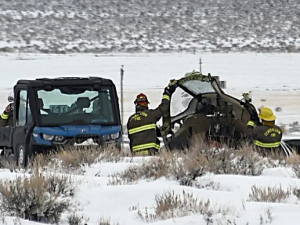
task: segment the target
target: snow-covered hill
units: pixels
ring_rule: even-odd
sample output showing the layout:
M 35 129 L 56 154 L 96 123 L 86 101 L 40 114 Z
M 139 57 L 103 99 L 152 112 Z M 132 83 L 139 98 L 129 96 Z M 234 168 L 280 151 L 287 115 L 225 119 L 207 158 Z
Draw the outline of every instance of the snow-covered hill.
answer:
M 0 22 L 1 26 L 0 39 L 0 51 L 9 52 L 21 51 L 26 52 L 60 53 L 73 52 L 133 52 L 208 51 L 220 52 L 235 51 L 276 52 L 298 52 L 300 47 L 299 30 L 300 26 L 299 19 L 299 3 L 295 0 L 287 0 L 283 1 L 275 0 L 253 0 L 249 1 L 225 0 L 208 1 L 190 0 L 155 0 L 151 1 L 135 0 L 67 0 L 45 1 L 26 0 L 22 1 L 13 0 L 9 1 L 0 1 Z

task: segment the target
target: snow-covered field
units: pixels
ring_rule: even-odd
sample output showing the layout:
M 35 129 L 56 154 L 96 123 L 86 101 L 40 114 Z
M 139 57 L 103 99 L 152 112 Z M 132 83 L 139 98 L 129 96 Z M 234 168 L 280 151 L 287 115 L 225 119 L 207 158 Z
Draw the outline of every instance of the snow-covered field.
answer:
M 134 106 L 133 102 L 136 95 L 142 92 L 148 95 L 151 109 L 155 107 L 159 104 L 164 87 L 167 85 L 170 79 L 183 77 L 185 73 L 195 70 L 199 70 L 199 59 L 201 56 L 202 62 L 202 72 L 205 74 L 210 73 L 227 82 L 227 87 L 225 91 L 239 98 L 242 98 L 242 92 L 252 91 L 254 104 L 258 107 L 264 105 L 272 108 L 281 107 L 282 111 L 278 114 L 278 123 L 289 123 L 300 120 L 299 110 L 300 106 L 297 102 L 300 96 L 300 75 L 299 77 L 300 66 L 298 62 L 300 59 L 300 54 L 270 54 L 238 53 L 215 54 L 213 53 L 204 53 L 199 55 L 187 54 L 117 54 L 103 55 L 85 54 L 63 55 L 15 54 L 4 54 L 0 55 L 1 74 L 0 90 L 0 106 L 4 107 L 7 102 L 7 95 L 18 79 L 28 79 L 42 77 L 75 76 L 100 76 L 112 79 L 120 92 L 120 71 L 121 65 L 124 65 L 124 122 L 131 115 L 134 110 Z
M 243 92 L 252 91 L 254 103 L 257 107 L 264 105 L 272 108 L 281 107 L 282 111 L 277 113 L 279 123 L 286 124 L 300 120 L 300 107 L 298 103 L 300 95 L 300 78 L 298 74 L 300 70 L 300 54 L 244 54 L 236 53 L 220 54 L 206 53 L 201 55 L 185 54 L 138 54 L 134 55 L 126 54 L 96 55 L 56 55 L 14 54 L 0 55 L 1 74 L 0 91 L 0 105 L 4 108 L 7 103 L 7 96 L 18 79 L 45 77 L 72 76 L 99 76 L 111 78 L 120 90 L 120 67 L 124 64 L 125 74 L 124 82 L 125 104 L 125 122 L 134 109 L 133 101 L 136 95 L 142 92 L 148 94 L 152 109 L 159 104 L 163 89 L 172 78 L 180 78 L 187 72 L 199 69 L 199 58 L 202 58 L 202 70 L 204 74 L 209 73 L 218 76 L 227 82 L 226 92 L 240 97 Z M 299 186 L 300 182 L 290 170 L 280 167 L 264 170 L 262 175 L 254 177 L 248 176 L 207 174 L 196 180 L 203 188 L 183 187 L 176 181 L 163 178 L 153 181 L 147 181 L 143 180 L 131 185 L 112 186 L 108 185 L 109 175 L 122 171 L 132 165 L 129 159 L 116 163 L 99 163 L 87 168 L 85 174 L 75 177 L 81 181 L 79 185 L 79 190 L 74 199 L 83 215 L 90 218 L 88 224 L 96 224 L 101 217 L 111 218 L 111 221 L 123 225 L 146 224 L 137 215 L 136 207 L 142 210 L 147 206 L 150 213 L 155 204 L 155 195 L 172 190 L 179 194 L 184 190 L 192 193 L 199 199 L 209 199 L 219 207 L 231 209 L 225 218 L 218 214 L 220 222 L 212 224 L 230 224 L 228 220 L 235 221 L 237 225 L 276 224 L 298 225 L 300 218 L 298 200 L 291 197 L 283 203 L 259 203 L 248 200 L 252 185 L 263 186 L 281 186 L 285 188 L 289 186 Z M 208 224 L 201 215 L 191 215 L 183 217 L 154 222 L 154 224 L 168 225 L 173 224 Z M 17 175 L 3 169 L 0 173 L 0 179 L 13 178 Z M 6 217 L 7 225 L 14 224 L 14 218 Z M 67 224 L 67 215 L 64 214 L 60 224 Z M 206 186 L 212 182 L 218 184 L 217 187 Z M 21 220 L 21 224 L 38 224 Z M 134 162 L 139 163 L 144 158 L 134 159 Z
M 120 185 L 111 185 L 111 175 L 117 172 L 121 172 L 133 165 L 150 160 L 146 157 L 133 159 L 127 158 L 117 163 L 103 163 L 95 164 L 86 169 L 85 175 L 74 175 L 74 179 L 78 182 L 78 189 L 72 201 L 77 207 L 76 214 L 90 220 L 85 224 L 116 225 L 126 225 L 130 224 L 135 225 L 146 224 L 167 225 L 176 224 L 189 225 L 193 224 L 204 225 L 208 224 L 215 225 L 228 225 L 232 224 L 241 225 L 256 225 L 267 224 L 280 225 L 284 224 L 291 225 L 298 225 L 300 217 L 299 212 L 300 208 L 299 201 L 296 197 L 292 195 L 280 202 L 258 202 L 250 198 L 251 191 L 253 186 L 260 188 L 280 188 L 285 191 L 290 187 L 299 188 L 300 182 L 289 169 L 281 167 L 265 169 L 261 176 L 223 175 L 215 175 L 210 173 L 196 179 L 197 187 L 181 186 L 179 182 L 171 179 L 161 178 L 157 180 L 141 180 L 136 183 Z M 183 197 L 183 191 L 187 194 L 193 194 L 193 198 L 206 202 L 209 199 L 212 209 L 211 222 L 208 222 L 207 215 L 202 215 L 199 213 L 188 212 L 185 216 L 166 219 L 165 220 L 155 219 L 154 221 L 146 222 L 139 216 L 140 213 L 145 214 L 146 210 L 150 214 L 154 213 L 156 204 L 155 197 L 167 193 L 173 193 Z M 0 220 L 5 224 L 10 225 L 15 224 L 17 220 L 23 225 L 34 225 L 43 224 L 35 222 L 5 216 Z M 21 174 L 11 173 L 5 170 L 0 170 L 0 179 L 13 179 Z M 65 225 L 69 224 L 67 218 L 72 213 L 63 213 L 59 224 Z M 99 223 L 101 218 L 107 218 L 111 223 Z M 177 211 L 176 215 L 181 213 Z M 185 213 L 184 209 L 180 209 Z

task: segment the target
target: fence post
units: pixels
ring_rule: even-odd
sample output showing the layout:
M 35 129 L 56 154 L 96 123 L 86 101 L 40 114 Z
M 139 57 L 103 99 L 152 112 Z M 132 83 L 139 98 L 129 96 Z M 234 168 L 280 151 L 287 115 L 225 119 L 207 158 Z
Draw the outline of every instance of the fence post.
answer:
M 124 117 L 123 102 L 124 97 L 123 94 L 123 84 L 124 72 L 123 65 L 121 65 L 120 74 L 121 83 L 120 81 L 121 89 L 121 129 L 122 131 L 121 136 L 122 134 L 121 141 L 121 151 L 124 147 L 124 143 L 122 142 L 124 141 L 123 136 L 123 129 L 124 131 L 123 127 Z
M 199 62 L 199 71 L 202 75 L 202 61 L 200 57 Z
M 123 127 L 124 117 L 124 111 L 123 106 L 124 108 L 123 101 L 124 101 L 123 98 L 124 98 L 123 93 L 123 87 L 124 71 L 123 66 L 122 64 L 120 72 L 121 78 L 120 76 L 121 80 L 121 122 Z

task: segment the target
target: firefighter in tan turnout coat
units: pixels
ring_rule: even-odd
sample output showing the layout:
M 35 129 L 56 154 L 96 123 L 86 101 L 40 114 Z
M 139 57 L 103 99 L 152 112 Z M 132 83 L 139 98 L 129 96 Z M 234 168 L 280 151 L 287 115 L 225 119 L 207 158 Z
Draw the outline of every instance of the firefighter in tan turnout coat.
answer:
M 127 125 L 128 132 L 128 136 L 130 141 L 130 148 L 133 155 L 152 155 L 156 154 L 159 150 L 160 146 L 160 140 L 156 137 L 161 136 L 160 131 L 157 127 L 156 124 L 164 114 L 169 113 L 170 105 L 170 101 L 172 95 L 176 89 L 177 85 L 176 81 L 172 81 L 165 89 L 163 93 L 163 97 L 160 105 L 155 109 L 148 109 L 149 102 L 146 95 L 142 94 L 142 93 L 138 95 L 135 101 L 136 109 L 136 113 L 129 117 Z
M 279 150 L 280 145 L 282 137 L 282 132 L 281 128 L 276 125 L 275 124 L 276 117 L 271 109 L 266 107 L 263 107 L 260 111 L 259 117 L 262 121 L 262 123 L 261 124 L 257 124 L 253 121 L 251 120 L 247 123 L 246 134 L 256 147 L 259 152 L 263 155 L 267 155 L 271 153 L 272 150 Z

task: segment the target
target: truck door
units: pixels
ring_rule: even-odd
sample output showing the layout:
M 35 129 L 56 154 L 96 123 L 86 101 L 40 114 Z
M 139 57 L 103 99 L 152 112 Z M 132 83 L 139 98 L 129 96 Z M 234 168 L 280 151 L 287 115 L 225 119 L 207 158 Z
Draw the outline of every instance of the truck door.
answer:
M 15 93 L 15 98 L 14 121 L 14 127 L 15 127 L 13 135 L 13 144 L 15 159 L 18 165 L 22 166 L 26 166 L 27 162 L 27 158 L 29 153 L 29 146 L 33 123 L 32 122 L 32 116 L 30 107 L 29 103 L 28 92 L 25 88 L 16 88 Z

